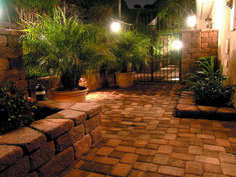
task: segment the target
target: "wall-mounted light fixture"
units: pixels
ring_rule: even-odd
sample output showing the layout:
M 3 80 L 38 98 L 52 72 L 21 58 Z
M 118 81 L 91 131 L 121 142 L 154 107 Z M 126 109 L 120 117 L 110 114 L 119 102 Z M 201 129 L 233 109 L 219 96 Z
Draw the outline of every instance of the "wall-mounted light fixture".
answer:
M 206 23 L 206 27 L 207 29 L 211 29 L 212 27 L 212 20 L 213 19 L 209 18 L 209 14 L 208 17 L 205 19 Z
M 182 42 L 178 40 L 174 40 L 176 41 L 173 41 L 172 46 L 175 50 L 178 50 L 182 48 Z
M 196 22 L 196 16 L 194 15 L 190 16 L 189 15 L 187 22 L 188 20 L 188 25 L 192 28 L 195 26 Z
M 228 0 L 226 3 L 227 6 L 232 9 L 233 5 L 233 0 Z

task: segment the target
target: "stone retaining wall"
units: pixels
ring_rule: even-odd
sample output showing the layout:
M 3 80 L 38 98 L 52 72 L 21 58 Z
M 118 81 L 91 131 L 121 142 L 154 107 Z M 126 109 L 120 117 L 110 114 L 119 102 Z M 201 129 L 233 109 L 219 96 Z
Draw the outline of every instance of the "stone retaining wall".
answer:
M 182 73 L 181 71 L 182 80 L 185 79 L 185 74 L 187 73 L 191 73 L 197 69 L 198 68 L 198 64 L 196 62 L 200 57 L 217 55 L 218 41 L 218 30 L 205 30 L 197 29 L 195 30 L 182 30 L 182 39 L 183 43 L 182 54 Z
M 38 103 L 38 106 L 43 107 L 45 106 L 54 109 L 63 109 L 62 111 L 32 123 L 29 127 L 23 127 L 4 135 L 0 136 L 0 176 L 3 177 L 43 177 L 47 176 L 50 177 L 57 176 L 62 171 L 72 164 L 73 161 L 79 158 L 101 139 L 101 130 L 100 126 L 102 107 L 103 106 L 91 103 L 61 103 L 50 100 Z
M 25 85 L 26 87 L 25 73 L 23 69 L 23 62 L 22 58 L 23 54 L 22 44 L 20 43 L 18 39 L 21 34 L 22 34 L 20 31 L 0 28 L 0 85 L 2 85 L 8 81 L 14 81 L 19 87 L 22 91 L 24 88 Z
M 231 120 L 235 121 L 236 114 L 236 110 L 234 108 L 230 107 L 215 107 L 211 106 L 197 105 L 195 102 L 194 96 L 194 92 L 190 91 L 182 91 L 180 97 L 180 98 L 178 101 L 176 109 L 176 115 L 177 117 L 186 118 L 198 118 L 209 119 L 225 121 L 231 121 Z

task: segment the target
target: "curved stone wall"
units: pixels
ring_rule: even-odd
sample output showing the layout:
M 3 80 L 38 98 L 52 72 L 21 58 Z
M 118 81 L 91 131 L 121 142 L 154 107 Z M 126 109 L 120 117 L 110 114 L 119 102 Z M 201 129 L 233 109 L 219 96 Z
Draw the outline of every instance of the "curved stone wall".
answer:
M 43 107 L 49 107 L 52 109 L 63 109 L 63 110 L 45 118 L 32 123 L 29 127 L 23 127 L 16 130 L 0 136 L 0 177 L 6 177 L 47 176 L 54 177 L 71 165 L 73 161 L 81 157 L 81 155 L 89 151 L 90 147 L 99 142 L 102 136 L 100 125 L 101 119 L 101 114 L 103 107 L 100 105 L 92 103 L 66 103 L 56 102 L 51 100 L 51 101 L 38 102 L 38 106 Z

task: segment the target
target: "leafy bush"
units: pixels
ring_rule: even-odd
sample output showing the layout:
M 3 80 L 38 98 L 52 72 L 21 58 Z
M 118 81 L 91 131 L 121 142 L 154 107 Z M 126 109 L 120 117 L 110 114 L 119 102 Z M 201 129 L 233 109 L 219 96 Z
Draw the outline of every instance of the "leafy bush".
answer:
M 115 67 L 116 72 L 120 72 L 125 73 L 129 67 L 133 66 L 133 67 L 138 69 L 140 65 L 144 65 L 146 66 L 148 65 L 149 51 L 151 45 L 150 40 L 150 38 L 136 31 L 132 31 L 126 30 L 128 31 L 118 33 L 118 35 L 117 36 L 113 36 L 112 43 L 110 47 L 111 52 L 112 52 L 116 59 L 115 60 Z
M 24 58 L 28 63 L 40 66 L 39 69 L 45 68 L 44 73 L 48 73 L 50 75 L 59 75 L 63 86 L 63 89 L 67 90 L 72 90 L 77 89 L 80 78 L 85 75 L 89 74 L 92 70 L 97 69 L 107 60 L 108 60 L 113 56 L 107 48 L 104 30 L 96 26 L 82 23 L 77 17 L 72 17 L 67 20 L 66 14 L 59 8 L 55 8 L 52 16 L 39 16 L 37 23 L 25 22 L 25 35 L 22 36 L 26 53 L 24 54 Z
M 50 74 L 46 71 L 45 67 L 44 69 L 40 68 L 40 66 L 27 65 L 29 66 L 25 66 L 24 70 L 26 75 L 26 80 L 39 78 L 41 77 L 50 76 Z
M 229 106 L 231 95 L 235 90 L 235 85 L 228 85 L 226 81 L 226 77 L 223 73 L 223 69 L 222 67 L 214 73 L 214 56 L 212 56 L 210 60 L 210 61 L 206 58 L 200 58 L 198 62 L 199 62 L 199 71 L 193 74 L 187 74 L 191 76 L 187 79 L 188 85 L 183 89 L 188 90 L 194 91 L 195 95 L 195 99 L 196 103 L 200 105 L 217 106 L 217 107 L 224 106 Z
M 35 117 L 34 111 L 38 108 L 34 105 L 36 104 L 36 100 L 34 98 L 28 97 L 27 96 L 23 91 L 18 90 L 18 87 L 12 82 L 7 82 L 9 83 L 4 85 L 6 86 L 0 88 L 0 113 L 1 117 L 0 122 L 0 134 L 2 134 L 8 132 L 17 128 L 28 124 L 34 121 L 34 115 Z

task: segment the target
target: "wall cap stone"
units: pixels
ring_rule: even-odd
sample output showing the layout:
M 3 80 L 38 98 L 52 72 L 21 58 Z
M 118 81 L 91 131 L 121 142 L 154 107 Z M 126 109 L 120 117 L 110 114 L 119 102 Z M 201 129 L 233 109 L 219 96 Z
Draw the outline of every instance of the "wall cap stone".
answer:
M 42 119 L 35 122 L 34 122 L 29 126 L 39 131 L 44 133 L 50 140 L 55 138 L 63 134 L 68 131 L 74 127 L 74 124 L 72 120 L 62 119 Z
M 98 112 L 95 116 L 90 119 L 85 120 L 87 116 L 85 112 L 81 112 L 77 110 L 67 109 L 60 111 L 65 114 L 59 118 L 51 119 L 47 118 L 36 121 L 31 124 L 30 127 L 22 127 L 18 129 L 0 136 L 0 175 L 18 173 L 20 167 L 22 169 L 22 164 L 28 167 L 23 172 L 25 177 L 28 172 L 29 176 L 34 175 L 48 175 L 52 173 L 51 170 L 54 166 L 59 167 L 57 173 L 64 169 L 84 153 L 89 151 L 90 147 L 98 142 L 102 135 L 101 129 L 99 125 L 101 121 L 101 109 L 103 106 L 96 103 L 87 103 L 80 103 L 85 107 L 89 107 L 88 112 L 94 113 Z M 37 106 L 43 106 L 54 105 L 53 109 L 59 109 L 58 107 L 62 108 L 63 103 L 50 100 L 38 102 Z M 85 134 L 84 124 L 89 121 L 94 124 L 91 134 Z M 82 118 L 81 122 L 77 127 L 72 120 L 79 121 L 78 117 Z M 74 117 L 70 115 L 64 115 L 69 112 L 70 111 L 75 113 Z M 47 142 L 47 137 L 52 138 L 52 141 Z M 69 136 L 71 140 L 67 141 Z M 71 106 L 78 103 L 73 103 Z M 65 107 L 68 107 L 67 103 Z M 90 108 L 93 111 L 89 111 Z M 37 170 L 36 172 L 31 170 Z
M 202 29 L 202 32 L 218 32 L 220 30 L 216 29 Z
M 79 124 L 84 122 L 86 120 L 87 114 L 84 112 L 77 111 L 68 109 L 64 109 L 66 110 L 63 110 L 59 112 L 54 114 L 47 117 L 45 118 L 48 119 L 68 119 L 73 120 L 73 121 L 75 125 L 79 125 Z
M 0 144 L 5 145 L 17 145 L 24 149 L 23 150 L 27 152 L 31 152 L 39 148 L 44 144 L 46 143 L 46 138 L 44 134 L 38 131 L 32 129 L 28 127 L 22 127 L 18 129 L 0 136 Z
M 181 30 L 181 33 L 185 33 L 194 32 L 201 32 L 203 30 L 201 29 L 185 29 Z
M 88 114 L 88 118 L 94 117 L 96 115 L 100 112 L 102 111 L 103 107 L 103 105 L 101 105 L 93 103 L 85 102 L 81 102 L 83 103 L 78 103 L 74 104 L 71 108 L 70 106 L 70 109 L 77 110 L 82 112 L 86 112 Z
M 21 148 L 17 146 L 5 145 L 0 145 L 0 171 L 1 171 L 7 167 L 15 163 L 21 159 L 23 155 L 23 152 Z
M 0 35 L 8 35 L 15 36 L 19 36 L 25 33 L 23 32 L 25 31 L 14 29 L 12 29 L 0 28 Z

